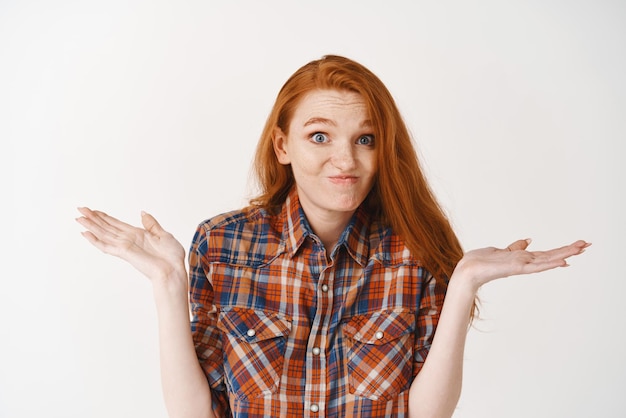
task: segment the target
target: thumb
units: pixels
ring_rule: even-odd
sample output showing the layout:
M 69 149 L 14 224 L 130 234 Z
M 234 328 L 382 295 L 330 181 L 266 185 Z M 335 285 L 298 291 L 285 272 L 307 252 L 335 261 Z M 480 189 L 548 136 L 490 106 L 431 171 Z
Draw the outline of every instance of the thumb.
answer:
M 531 242 L 530 238 L 527 239 L 517 240 L 505 248 L 509 251 L 524 250 L 528 247 Z
M 151 233 L 156 235 L 160 235 L 164 230 L 153 216 L 143 211 L 141 213 L 141 220 L 144 227 L 147 231 Z

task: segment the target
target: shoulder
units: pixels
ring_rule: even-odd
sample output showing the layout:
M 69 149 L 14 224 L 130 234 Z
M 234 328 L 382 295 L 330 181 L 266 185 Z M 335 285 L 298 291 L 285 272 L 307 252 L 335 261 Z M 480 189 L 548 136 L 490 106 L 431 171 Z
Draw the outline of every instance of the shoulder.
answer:
M 262 222 L 269 217 L 263 209 L 252 207 L 248 207 L 231 211 L 220 214 L 207 219 L 200 223 L 199 226 L 209 231 L 223 229 L 235 228 L 239 225 L 243 225 L 258 222 Z
M 375 222 L 371 225 L 370 232 L 370 258 L 376 259 L 384 265 L 389 267 L 403 265 L 414 265 L 421 266 L 422 264 L 419 257 L 410 250 L 402 237 L 393 231 L 390 227 Z
M 249 207 L 224 213 L 205 220 L 198 225 L 191 248 L 201 254 L 207 263 L 220 262 L 239 264 L 257 264 L 265 262 L 267 258 L 276 253 L 281 241 L 282 229 L 280 220 L 263 209 L 256 207 Z

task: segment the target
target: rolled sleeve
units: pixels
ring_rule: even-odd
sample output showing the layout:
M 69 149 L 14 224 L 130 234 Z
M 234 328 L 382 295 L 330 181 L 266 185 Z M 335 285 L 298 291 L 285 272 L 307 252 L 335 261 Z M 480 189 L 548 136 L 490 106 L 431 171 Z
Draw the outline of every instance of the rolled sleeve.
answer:
M 191 316 L 191 330 L 198 360 L 207 378 L 211 391 L 214 412 L 216 416 L 223 417 L 231 416 L 228 398 L 224 381 L 224 371 L 221 334 L 217 327 L 217 309 L 214 303 L 214 292 L 210 277 L 210 265 L 206 259 L 208 238 L 206 228 L 202 224 L 196 230 L 189 253 L 190 288 L 189 293 Z
M 415 343 L 414 350 L 414 360 L 413 375 L 416 376 L 421 370 L 429 352 L 436 330 L 442 309 L 447 288 L 447 280 L 435 278 L 432 274 L 426 273 L 424 277 L 419 308 L 417 315 L 417 322 Z

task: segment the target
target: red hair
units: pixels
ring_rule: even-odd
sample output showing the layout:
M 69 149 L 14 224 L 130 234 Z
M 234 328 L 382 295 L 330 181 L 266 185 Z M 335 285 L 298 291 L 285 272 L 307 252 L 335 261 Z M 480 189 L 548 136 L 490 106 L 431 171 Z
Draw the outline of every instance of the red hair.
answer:
M 277 127 L 287 134 L 292 116 L 301 99 L 309 92 L 320 89 L 345 90 L 359 94 L 365 101 L 374 131 L 377 156 L 377 178 L 365 203 L 373 216 L 387 225 L 404 240 L 411 251 L 435 277 L 449 278 L 463 254 L 462 247 L 447 218 L 430 188 L 420 167 L 417 154 L 410 135 L 391 94 L 379 78 L 364 66 L 352 60 L 339 56 L 327 55 L 300 68 L 289 78 L 280 91 L 262 133 L 256 152 L 254 168 L 261 194 L 250 202 L 273 213 L 278 211 L 295 182 L 290 166 L 279 164 L 273 148 L 273 135 Z

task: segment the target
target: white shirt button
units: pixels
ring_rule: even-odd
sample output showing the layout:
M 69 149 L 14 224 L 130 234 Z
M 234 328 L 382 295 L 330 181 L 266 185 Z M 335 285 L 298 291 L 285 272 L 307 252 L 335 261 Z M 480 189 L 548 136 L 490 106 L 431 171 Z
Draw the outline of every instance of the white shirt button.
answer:
M 312 404 L 310 407 L 310 411 L 315 413 L 319 411 L 319 406 L 316 404 Z
M 256 333 L 257 332 L 253 329 L 249 329 L 247 332 L 247 335 L 250 337 L 254 337 Z
M 327 284 L 323 284 L 321 287 L 321 289 L 323 292 L 327 292 L 329 289 L 329 288 Z
M 322 350 L 318 347 L 314 347 L 312 350 L 313 355 L 317 356 L 320 355 L 321 351 Z
M 382 339 L 384 335 L 382 331 L 379 331 L 375 333 L 376 340 L 377 339 L 379 340 Z

